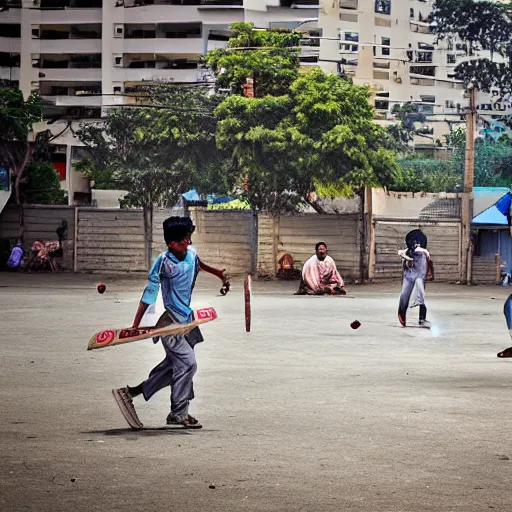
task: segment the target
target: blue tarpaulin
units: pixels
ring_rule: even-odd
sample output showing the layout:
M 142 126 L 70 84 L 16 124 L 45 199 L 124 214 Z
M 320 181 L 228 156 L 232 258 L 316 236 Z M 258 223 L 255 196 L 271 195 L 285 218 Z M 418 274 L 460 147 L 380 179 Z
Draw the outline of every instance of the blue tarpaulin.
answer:
M 187 192 L 181 195 L 188 201 L 200 201 L 201 199 L 199 195 L 195 189 L 192 189 Z
M 233 197 L 225 196 L 218 196 L 214 194 L 206 195 L 206 199 L 209 204 L 218 204 L 227 203 L 233 201 Z M 185 200 L 189 202 L 198 202 L 202 200 L 196 189 L 192 189 L 187 192 L 181 195 Z
M 499 199 L 496 203 L 473 218 L 472 224 L 479 225 L 509 225 L 509 219 L 512 202 L 512 194 L 508 192 Z

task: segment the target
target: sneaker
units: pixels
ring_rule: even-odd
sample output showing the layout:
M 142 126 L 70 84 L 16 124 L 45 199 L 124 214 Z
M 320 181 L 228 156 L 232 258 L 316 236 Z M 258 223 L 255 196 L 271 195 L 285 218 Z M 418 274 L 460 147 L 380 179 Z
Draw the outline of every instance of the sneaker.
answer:
M 430 327 L 431 325 L 431 323 L 425 319 L 420 319 L 419 321 L 419 325 L 425 327 Z
M 190 415 L 188 415 L 184 418 L 180 418 L 175 416 L 170 412 L 166 419 L 166 425 L 181 425 L 185 428 L 194 429 L 201 429 L 202 427 L 198 420 Z
M 133 400 L 127 388 L 120 388 L 118 389 L 113 389 L 112 393 L 125 419 L 131 428 L 136 430 L 140 429 L 144 426 L 138 417 L 135 409 L 133 404 Z

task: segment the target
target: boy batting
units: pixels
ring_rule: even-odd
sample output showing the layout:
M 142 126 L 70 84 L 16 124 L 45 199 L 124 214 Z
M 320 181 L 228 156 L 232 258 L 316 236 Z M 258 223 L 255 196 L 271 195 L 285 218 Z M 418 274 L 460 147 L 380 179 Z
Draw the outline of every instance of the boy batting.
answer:
M 195 229 L 191 220 L 187 217 L 171 217 L 163 222 L 164 238 L 168 249 L 156 259 L 149 273 L 149 278 L 133 322 L 133 327 L 138 327 L 148 307 L 156 302 L 159 291 L 161 289 L 165 311 L 155 327 L 159 328 L 174 323 L 190 323 L 193 319 L 193 312 L 190 306 L 192 293 L 198 273 L 202 270 L 214 274 L 229 286 L 224 270 L 218 270 L 203 264 L 191 246 L 191 236 Z M 123 415 L 130 426 L 136 430 L 143 427 L 134 407 L 133 398 L 142 395 L 147 402 L 158 390 L 171 386 L 171 408 L 166 420 L 167 425 L 181 425 L 187 428 L 201 428 L 200 422 L 189 414 L 189 403 L 194 398 L 193 385 L 193 378 L 197 368 L 194 350 L 194 346 L 204 340 L 200 331 L 197 327 L 185 335 L 163 336 L 161 341 L 165 351 L 165 359 L 151 371 L 147 379 L 137 385 L 111 390 Z

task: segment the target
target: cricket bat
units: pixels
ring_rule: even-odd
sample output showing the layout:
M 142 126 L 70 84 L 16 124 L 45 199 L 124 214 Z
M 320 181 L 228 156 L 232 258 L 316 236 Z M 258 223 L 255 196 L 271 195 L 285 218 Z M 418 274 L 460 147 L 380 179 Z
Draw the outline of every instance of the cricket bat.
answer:
M 211 307 L 195 310 L 194 315 L 195 320 L 186 324 L 181 324 L 175 323 L 161 328 L 149 327 L 128 328 L 113 330 L 106 330 L 100 331 L 93 335 L 89 341 L 87 350 L 102 348 L 136 341 L 149 338 L 170 335 L 186 334 L 198 326 L 216 319 L 217 315 L 214 308 Z

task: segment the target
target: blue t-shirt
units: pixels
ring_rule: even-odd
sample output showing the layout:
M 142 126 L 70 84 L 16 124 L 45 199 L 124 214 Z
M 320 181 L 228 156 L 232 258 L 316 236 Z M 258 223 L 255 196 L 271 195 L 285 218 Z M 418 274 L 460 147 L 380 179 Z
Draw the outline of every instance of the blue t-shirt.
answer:
M 165 308 L 181 323 L 187 323 L 193 320 L 193 311 L 190 306 L 192 293 L 199 270 L 199 259 L 194 249 L 189 247 L 185 258 L 182 262 L 174 256 L 171 252 L 167 251 L 158 256 L 153 265 L 149 273 L 148 281 L 141 300 L 142 302 L 150 305 L 156 302 L 160 286 L 162 287 L 162 296 Z

